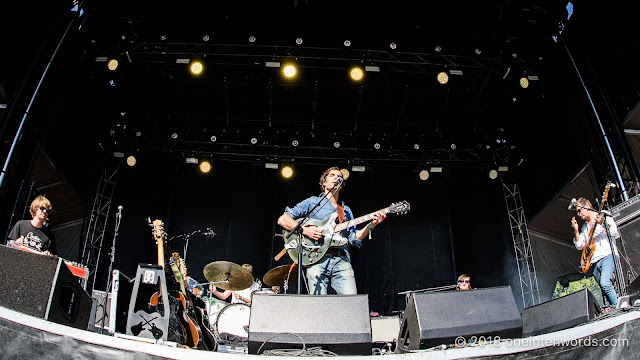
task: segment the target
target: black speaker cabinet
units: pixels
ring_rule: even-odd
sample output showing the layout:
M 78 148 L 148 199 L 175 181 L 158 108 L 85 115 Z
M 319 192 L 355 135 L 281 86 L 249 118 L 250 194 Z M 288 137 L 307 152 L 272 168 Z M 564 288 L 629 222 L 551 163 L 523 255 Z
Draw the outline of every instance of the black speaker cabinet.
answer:
M 260 348 L 260 353 L 270 349 L 301 349 L 303 339 L 307 347 L 321 346 L 324 350 L 328 350 L 340 355 L 370 355 L 372 343 L 371 325 L 367 295 L 294 295 L 254 294 L 252 300 L 248 338 L 248 350 L 250 354 L 257 354 Z
M 81 286 L 77 277 L 73 276 L 61 258 L 34 254 L 0 245 L 0 260 L 2 268 L 0 272 L 0 305 L 30 315 L 46 319 L 61 324 L 87 330 L 92 302 L 91 298 Z
M 522 319 L 510 287 L 498 287 L 494 288 L 428 293 L 417 293 L 412 295 L 406 308 L 400 328 L 397 346 L 397 352 L 429 348 L 443 344 L 453 344 L 457 337 L 461 336 L 468 340 L 474 336 L 498 336 L 502 338 L 516 338 L 522 335 Z
M 591 320 L 600 312 L 597 301 L 588 289 L 585 288 L 577 292 L 555 299 L 524 309 L 522 314 L 523 322 L 523 337 L 533 336 L 545 333 L 566 329 Z

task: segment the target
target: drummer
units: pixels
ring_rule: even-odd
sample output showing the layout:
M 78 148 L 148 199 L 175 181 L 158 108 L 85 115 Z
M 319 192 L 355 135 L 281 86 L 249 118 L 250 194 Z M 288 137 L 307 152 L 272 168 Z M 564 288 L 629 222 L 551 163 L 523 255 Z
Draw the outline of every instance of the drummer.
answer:
M 251 304 L 251 296 L 253 292 L 261 288 L 261 284 L 254 279 L 253 283 L 250 287 L 243 290 L 238 291 L 234 291 L 226 290 L 221 292 L 214 286 L 211 291 L 213 295 L 222 300 L 228 299 L 231 295 L 231 304 Z M 242 267 L 252 273 L 254 267 L 250 264 L 243 264 Z

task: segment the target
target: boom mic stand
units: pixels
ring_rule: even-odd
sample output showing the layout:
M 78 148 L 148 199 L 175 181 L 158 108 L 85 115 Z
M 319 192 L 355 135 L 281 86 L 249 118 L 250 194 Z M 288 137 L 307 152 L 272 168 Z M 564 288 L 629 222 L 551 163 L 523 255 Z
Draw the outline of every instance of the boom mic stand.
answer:
M 328 196 L 330 193 L 332 197 L 341 186 L 343 181 L 344 180 L 340 179 L 334 185 L 329 192 L 324 193 L 318 202 L 314 206 L 297 224 L 290 232 L 298 235 L 297 241 L 298 275 L 297 281 L 298 293 L 299 295 L 301 292 L 302 266 L 301 260 L 304 245 L 303 244 L 303 225 L 309 220 L 316 210 L 323 202 L 328 200 Z

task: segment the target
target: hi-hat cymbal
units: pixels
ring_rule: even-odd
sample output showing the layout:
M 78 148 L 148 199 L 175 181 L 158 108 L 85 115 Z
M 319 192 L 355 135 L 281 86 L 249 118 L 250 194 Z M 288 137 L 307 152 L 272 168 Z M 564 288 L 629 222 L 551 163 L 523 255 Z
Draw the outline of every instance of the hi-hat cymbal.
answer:
M 294 266 L 289 275 L 289 270 L 291 267 L 291 265 L 283 265 L 274 268 L 270 270 L 264 275 L 263 279 L 264 283 L 270 286 L 281 286 L 285 284 L 288 274 L 289 276 L 289 282 L 297 281 L 297 265 Z
M 213 282 L 213 285 L 221 289 L 235 291 L 242 290 L 250 287 L 253 282 L 253 278 L 252 274 L 241 266 L 232 262 L 222 261 L 215 261 L 217 262 L 212 262 L 206 265 L 203 271 L 205 277 L 208 281 Z

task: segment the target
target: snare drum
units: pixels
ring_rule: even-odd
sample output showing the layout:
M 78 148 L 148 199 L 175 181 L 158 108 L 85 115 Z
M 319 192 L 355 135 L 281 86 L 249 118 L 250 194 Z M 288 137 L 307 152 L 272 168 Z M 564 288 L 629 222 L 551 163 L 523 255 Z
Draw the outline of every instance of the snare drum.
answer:
M 239 337 L 248 338 L 248 330 L 250 315 L 250 307 L 244 304 L 233 304 L 224 308 L 218 313 L 214 330 L 215 335 L 219 338 L 221 338 L 221 334 L 227 334 L 234 335 Z M 222 336 L 227 338 L 230 336 Z

